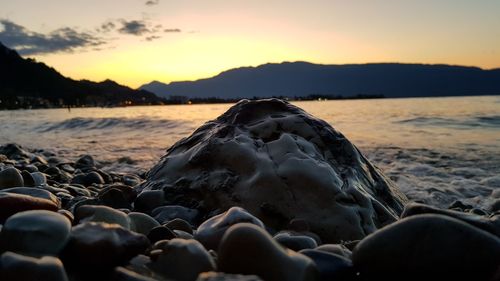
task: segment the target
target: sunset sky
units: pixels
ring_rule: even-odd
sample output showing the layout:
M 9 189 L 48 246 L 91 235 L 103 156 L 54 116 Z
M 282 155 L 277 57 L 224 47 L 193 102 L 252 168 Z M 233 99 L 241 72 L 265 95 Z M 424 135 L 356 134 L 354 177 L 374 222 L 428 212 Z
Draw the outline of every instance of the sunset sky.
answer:
M 443 63 L 495 68 L 500 67 L 500 0 L 359 0 L 347 1 L 325 0 L 307 1 L 247 0 L 174 1 L 160 0 L 94 0 L 78 1 L 56 0 L 0 0 L 0 41 L 7 46 L 16 49 L 25 57 L 33 57 L 55 68 L 65 75 L 77 79 L 103 80 L 109 78 L 126 85 L 137 87 L 152 80 L 166 82 L 195 79 L 213 76 L 224 70 L 241 66 L 254 66 L 268 62 L 301 61 L 329 64 L 388 62 Z

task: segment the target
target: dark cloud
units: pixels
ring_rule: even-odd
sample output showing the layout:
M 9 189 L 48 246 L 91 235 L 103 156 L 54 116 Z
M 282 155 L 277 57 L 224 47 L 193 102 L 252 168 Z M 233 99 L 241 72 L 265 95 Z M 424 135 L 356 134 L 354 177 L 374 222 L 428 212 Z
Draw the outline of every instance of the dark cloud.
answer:
M 119 32 L 125 34 L 129 34 L 139 36 L 145 34 L 152 33 L 155 32 L 151 29 L 150 29 L 147 22 L 143 20 L 133 20 L 129 21 L 125 20 L 121 20 L 122 27 L 118 29 Z
M 149 0 L 145 2 L 145 5 L 150 6 L 158 5 L 159 4 L 159 0 Z
M 109 32 L 115 29 L 116 28 L 116 24 L 114 22 L 110 21 L 103 23 L 100 28 L 100 31 L 105 32 Z
M 11 21 L 3 19 L 0 19 L 0 41 L 6 45 L 17 50 L 21 55 L 29 55 L 49 53 L 60 52 L 72 52 L 76 49 L 85 48 L 94 48 L 106 44 L 106 41 L 99 37 L 90 33 L 84 32 L 80 32 L 72 28 L 66 27 L 55 30 L 47 34 L 40 33 L 31 31 Z
M 152 41 L 158 39 L 162 38 L 160 37 L 162 36 L 153 35 L 152 36 L 148 36 L 144 39 L 147 41 Z
M 175 28 L 170 28 L 162 30 L 166 33 L 176 33 L 181 32 L 181 29 Z

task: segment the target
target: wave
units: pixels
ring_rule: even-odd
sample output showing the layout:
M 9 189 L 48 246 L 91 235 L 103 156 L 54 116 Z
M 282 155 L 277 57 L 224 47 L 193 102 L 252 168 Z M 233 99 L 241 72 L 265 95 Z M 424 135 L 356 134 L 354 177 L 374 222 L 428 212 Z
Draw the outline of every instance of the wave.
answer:
M 175 127 L 181 124 L 181 122 L 176 120 L 155 119 L 137 118 L 89 118 L 77 117 L 54 123 L 49 122 L 41 124 L 35 129 L 39 132 L 47 132 L 61 130 L 106 130 L 120 128 L 118 129 L 137 130 L 141 130 L 155 128 L 170 128 Z
M 419 117 L 397 121 L 394 123 L 412 124 L 418 126 L 435 126 L 452 128 L 459 129 L 471 129 L 480 127 L 481 128 L 500 128 L 500 116 L 496 115 L 491 116 L 476 116 L 461 118 L 454 118 L 432 117 Z

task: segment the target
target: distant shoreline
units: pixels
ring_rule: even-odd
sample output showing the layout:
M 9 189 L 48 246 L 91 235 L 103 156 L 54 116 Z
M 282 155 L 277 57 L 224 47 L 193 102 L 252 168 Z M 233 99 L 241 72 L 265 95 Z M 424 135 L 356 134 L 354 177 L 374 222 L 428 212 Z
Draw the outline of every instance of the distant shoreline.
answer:
M 311 101 L 321 101 L 344 100 L 358 100 L 381 99 L 400 99 L 423 98 L 442 98 L 465 97 L 477 97 L 500 96 L 500 94 L 495 94 L 491 95 L 455 95 L 433 96 L 421 97 L 423 96 L 409 97 L 386 97 L 383 95 L 360 95 L 348 97 L 325 95 L 312 95 L 305 97 L 272 97 L 260 98 L 256 97 L 247 99 L 252 100 L 261 99 L 276 98 L 286 100 L 290 102 Z M 229 104 L 236 103 L 244 98 L 229 99 L 211 98 L 205 99 L 186 99 L 185 101 L 177 100 L 168 100 L 161 104 L 134 104 L 122 105 L 118 104 L 114 105 L 97 105 L 93 104 L 77 105 L 71 105 L 69 109 L 96 108 L 113 108 L 130 107 L 153 106 L 184 105 L 222 104 Z M 55 109 L 67 109 L 68 105 L 58 106 L 33 106 L 31 107 L 21 106 L 13 108 L 8 108 L 2 107 L 0 102 L 0 111 L 9 110 L 22 110 Z
M 0 110 L 32 109 L 48 109 L 59 108 L 71 110 L 73 108 L 81 108 L 96 107 L 109 108 L 122 107 L 139 106 L 162 105 L 180 105 L 203 104 L 235 103 L 245 98 L 240 98 L 224 99 L 215 97 L 201 98 L 174 97 L 169 99 L 164 99 L 163 103 L 146 104 L 148 103 L 136 103 L 129 101 L 126 103 L 99 103 L 95 102 L 77 105 L 73 104 L 54 104 L 46 101 L 42 104 L 37 102 L 35 98 L 31 99 L 25 98 L 13 103 L 12 102 L 3 107 L 0 99 Z M 320 101 L 333 100 L 372 99 L 380 99 L 386 97 L 383 95 L 362 95 L 364 94 L 346 97 L 339 95 L 319 95 L 313 95 L 296 97 L 287 97 L 283 96 L 267 97 L 268 98 L 276 98 L 289 101 L 312 101 L 316 100 Z M 254 97 L 247 99 L 251 100 L 264 99 L 264 97 Z

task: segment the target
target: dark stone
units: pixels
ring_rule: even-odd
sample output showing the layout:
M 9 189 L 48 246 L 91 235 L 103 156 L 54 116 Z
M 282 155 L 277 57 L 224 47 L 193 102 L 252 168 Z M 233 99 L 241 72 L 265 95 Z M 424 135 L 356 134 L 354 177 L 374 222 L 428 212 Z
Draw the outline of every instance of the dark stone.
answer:
M 149 240 L 143 235 L 129 231 L 115 224 L 111 224 L 91 222 L 87 222 L 73 227 L 69 241 L 63 253 L 63 260 L 72 266 L 74 270 L 85 271 L 90 269 L 95 270 L 110 269 L 115 266 L 124 264 L 133 257 L 144 252 L 149 247 Z
M 117 267 L 114 269 L 114 273 L 111 279 L 111 281 L 157 281 L 157 279 L 155 279 L 142 275 L 139 274 L 133 271 L 127 269 L 123 267 Z
M 401 216 L 403 218 L 423 214 L 438 214 L 448 216 L 465 222 L 496 235 L 498 237 L 500 237 L 500 219 L 494 218 L 490 218 L 477 215 L 473 213 L 465 213 L 457 211 L 440 209 L 435 207 L 430 206 L 418 203 L 411 203 L 406 205 L 404 211 Z
M 303 255 L 284 248 L 274 241 L 270 235 L 261 228 L 252 224 L 245 223 L 241 223 L 232 226 L 226 231 L 219 246 L 218 255 L 218 270 L 228 273 L 256 275 L 267 281 L 277 281 L 281 280 L 296 281 L 316 280 L 318 272 L 314 263 L 311 259 Z
M 305 249 L 313 249 L 317 247 L 318 246 L 315 240 L 312 238 L 308 236 L 286 232 L 282 232 L 275 235 L 274 239 L 283 246 L 295 251 L 299 251 Z
M 323 251 L 310 249 L 300 251 L 300 253 L 312 259 L 315 263 L 319 272 L 320 280 L 324 281 L 337 280 L 348 281 L 356 279 L 356 271 L 353 266 L 351 260 L 347 259 L 346 257 L 331 253 Z
M 214 272 L 210 271 L 212 272 L 205 272 L 200 274 L 196 280 L 197 281 L 263 281 L 262 279 L 255 275 L 247 275 L 229 274 L 221 272 Z
M 165 203 L 165 195 L 163 191 L 161 190 L 153 190 L 151 191 L 147 191 L 140 193 L 137 197 L 134 202 L 134 207 L 136 211 L 147 213 L 149 214 L 154 209 L 161 206 Z
M 154 272 L 165 278 L 170 280 L 187 281 L 195 281 L 197 277 L 200 273 L 215 270 L 216 265 L 213 259 L 205 249 L 202 244 L 195 240 L 185 240 L 176 238 L 162 243 L 158 243 L 154 245 L 153 249 L 156 253 L 152 263 L 149 266 Z
M 104 184 L 104 181 L 100 174 L 94 171 L 93 171 L 86 174 L 80 174 L 75 176 L 71 181 L 72 184 L 81 184 L 86 187 L 90 186 L 94 184 Z
M 376 232 L 362 240 L 356 247 L 352 254 L 352 260 L 355 266 L 365 280 L 427 280 L 491 280 L 498 273 L 500 257 L 500 239 L 492 234 L 455 218 L 436 214 L 424 214 L 405 218 Z
M 0 146 L 0 154 L 2 154 L 6 156 L 10 159 L 17 159 L 28 158 L 30 157 L 30 153 L 25 150 L 20 146 L 16 144 L 11 143 L 4 145 Z
M 20 187 L 24 186 L 24 183 L 23 178 L 20 172 L 15 168 L 11 167 L 0 171 L 0 189 L 8 188 L 13 187 Z
M 35 186 L 35 182 L 33 178 L 29 172 L 24 170 L 21 173 L 22 179 L 23 177 L 24 186 L 29 187 L 33 187 Z
M 110 207 L 118 209 L 121 208 L 125 208 L 130 209 L 132 200 L 131 199 L 129 195 L 128 197 L 123 190 L 118 188 L 112 187 L 108 188 L 106 188 L 106 189 L 99 193 L 98 197 L 102 204 Z
M 152 244 L 162 240 L 169 240 L 177 237 L 177 236 L 172 230 L 167 227 L 163 226 L 159 226 L 152 229 L 151 230 L 147 236 L 147 237 L 151 243 Z
M 193 234 L 193 230 L 191 224 L 186 221 L 182 219 L 178 218 L 176 218 L 174 219 L 169 221 L 165 223 L 164 224 L 165 227 L 167 227 L 172 230 L 180 230 L 188 233 Z
M 54 257 L 46 256 L 39 259 L 32 257 L 25 256 L 11 252 L 5 252 L 0 257 L 0 276 L 2 281 L 67 281 L 68 279 L 62 263 L 58 258 Z
M 163 206 L 155 208 L 152 212 L 152 216 L 159 222 L 162 224 L 176 218 L 180 218 L 187 221 L 191 224 L 195 224 L 195 222 L 198 216 L 198 212 L 196 209 L 192 209 L 181 206 L 173 205 L 175 206 Z
M 83 155 L 82 157 L 78 159 L 75 163 L 75 167 L 76 169 L 85 170 L 94 168 L 96 164 L 92 156 L 88 155 Z
M 10 216 L 16 213 L 29 210 L 34 210 L 38 209 L 43 210 L 57 211 L 59 206 L 52 201 L 47 199 L 30 196 L 29 195 L 19 194 L 12 193 L 0 192 L 0 223 L 2 223 Z
M 207 249 L 211 249 L 216 250 L 219 246 L 220 241 L 228 228 L 235 224 L 244 222 L 247 223 L 251 223 L 260 227 L 264 229 L 265 227 L 263 223 L 257 218 L 242 208 L 238 207 L 232 207 L 227 211 L 221 214 L 212 217 L 201 224 L 198 228 L 195 234 L 195 238 L 203 244 Z

